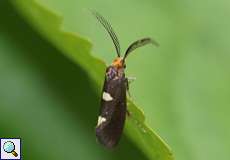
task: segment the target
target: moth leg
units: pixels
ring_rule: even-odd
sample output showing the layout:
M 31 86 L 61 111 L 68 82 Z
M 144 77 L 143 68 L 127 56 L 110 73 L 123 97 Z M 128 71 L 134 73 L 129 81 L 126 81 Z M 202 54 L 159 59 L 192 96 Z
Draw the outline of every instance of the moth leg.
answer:
M 126 113 L 129 118 L 131 115 L 131 114 L 128 110 L 127 108 Z
M 131 99 L 132 99 L 132 97 L 129 90 L 129 86 L 135 79 L 136 81 L 136 77 L 127 77 L 126 80 L 126 89 L 128 94 Z
M 136 80 L 136 77 L 127 77 L 128 81 L 129 85 L 130 84 Z
M 126 86 L 126 90 L 129 96 L 130 99 L 131 97 L 131 95 L 129 91 L 129 81 L 127 77 L 125 80 Z
M 125 80 L 126 85 L 126 89 L 130 99 L 132 99 L 129 89 L 129 84 L 135 80 L 137 78 L 133 77 L 127 77 Z M 127 108 L 126 113 L 129 118 L 131 115 L 131 114 L 128 110 Z

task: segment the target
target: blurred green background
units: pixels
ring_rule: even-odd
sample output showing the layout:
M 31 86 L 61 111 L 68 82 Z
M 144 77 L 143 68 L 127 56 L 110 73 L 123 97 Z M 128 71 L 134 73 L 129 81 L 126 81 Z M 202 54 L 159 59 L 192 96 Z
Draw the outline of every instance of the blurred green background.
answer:
M 88 11 L 88 9 L 95 9 L 108 19 L 117 33 L 123 53 L 130 43 L 142 37 L 148 36 L 152 37 L 160 43 L 160 48 L 155 48 L 150 46 L 139 49 L 129 56 L 127 62 L 127 75 L 137 77 L 137 79 L 130 87 L 132 99 L 145 113 L 147 123 L 168 143 L 173 152 L 175 159 L 182 160 L 213 160 L 220 159 L 229 160 L 230 136 L 229 118 L 230 108 L 230 29 L 230 1 L 224 0 L 214 1 L 182 0 L 168 1 L 134 0 L 118 1 L 106 0 L 95 1 L 85 0 L 37 0 L 41 5 L 50 9 L 63 17 L 62 30 L 76 33 L 82 37 L 88 39 L 93 45 L 93 56 L 100 58 L 109 64 L 116 55 L 112 42 L 103 28 Z M 108 151 L 96 143 L 94 133 L 94 127 L 97 119 L 100 97 L 91 84 L 92 83 L 87 74 L 82 68 L 68 59 L 57 49 L 33 29 L 8 1 L 1 0 L 0 6 L 0 137 L 23 137 L 24 159 L 125 159 L 146 159 L 144 154 L 124 136 L 119 147 L 114 151 Z

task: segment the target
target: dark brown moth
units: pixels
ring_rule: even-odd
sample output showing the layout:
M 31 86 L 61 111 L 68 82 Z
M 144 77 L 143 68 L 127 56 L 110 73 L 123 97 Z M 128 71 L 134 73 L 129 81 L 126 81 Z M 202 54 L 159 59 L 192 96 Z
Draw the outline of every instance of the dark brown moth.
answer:
M 106 19 L 98 13 L 94 11 L 92 11 L 93 14 L 101 24 L 102 24 L 109 34 L 115 46 L 117 56 L 114 60 L 111 65 L 107 67 L 106 71 L 104 84 L 102 94 L 101 102 L 101 106 L 98 118 L 98 122 L 96 128 L 96 136 L 99 142 L 108 148 L 113 148 L 117 145 L 119 141 L 124 127 L 126 116 L 127 111 L 126 96 L 126 92 L 128 89 L 128 78 L 126 78 L 124 71 L 126 66 L 125 61 L 130 52 L 131 52 L 137 48 L 151 43 L 157 46 L 159 45 L 150 38 L 144 38 L 136 41 L 131 44 L 126 51 L 123 57 L 121 57 L 120 50 L 120 45 L 117 37 L 112 27 Z

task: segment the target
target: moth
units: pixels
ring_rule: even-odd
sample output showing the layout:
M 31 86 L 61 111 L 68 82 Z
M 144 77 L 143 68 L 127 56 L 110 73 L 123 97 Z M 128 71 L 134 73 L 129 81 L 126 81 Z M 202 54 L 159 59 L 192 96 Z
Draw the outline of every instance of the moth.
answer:
M 133 51 L 139 47 L 143 46 L 147 44 L 154 44 L 158 47 L 158 43 L 154 41 L 150 38 L 143 38 L 136 41 L 131 44 L 127 49 L 123 57 L 121 57 L 120 49 L 120 45 L 117 37 L 112 27 L 108 21 L 96 11 L 91 11 L 96 18 L 103 26 L 106 30 L 110 36 L 112 40 L 116 50 L 117 56 L 113 61 L 111 65 L 109 65 L 106 69 L 104 84 L 102 94 L 101 102 L 101 106 L 98 118 L 98 122 L 96 128 L 96 136 L 98 141 L 107 148 L 114 148 L 118 143 L 121 137 L 125 122 L 127 112 L 126 96 L 126 92 L 129 87 L 129 79 L 125 75 L 125 70 L 126 66 L 125 62 L 128 55 Z

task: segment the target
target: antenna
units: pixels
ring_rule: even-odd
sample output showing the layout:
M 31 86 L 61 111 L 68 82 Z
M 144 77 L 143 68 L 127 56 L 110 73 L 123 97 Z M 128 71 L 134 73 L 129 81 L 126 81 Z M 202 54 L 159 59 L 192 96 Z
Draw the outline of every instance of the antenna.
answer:
M 107 31 L 109 34 L 115 46 L 116 52 L 117 52 L 117 56 L 120 57 L 120 46 L 119 41 L 112 27 L 108 21 L 101 15 L 97 12 L 95 11 L 91 11 L 92 13 L 103 26 Z
M 125 59 L 128 55 L 128 54 L 134 50 L 147 44 L 154 44 L 155 46 L 159 46 L 159 44 L 155 41 L 150 38 L 146 37 L 147 38 L 143 38 L 138 40 L 134 42 L 128 47 L 126 51 L 123 59 L 125 60 Z

